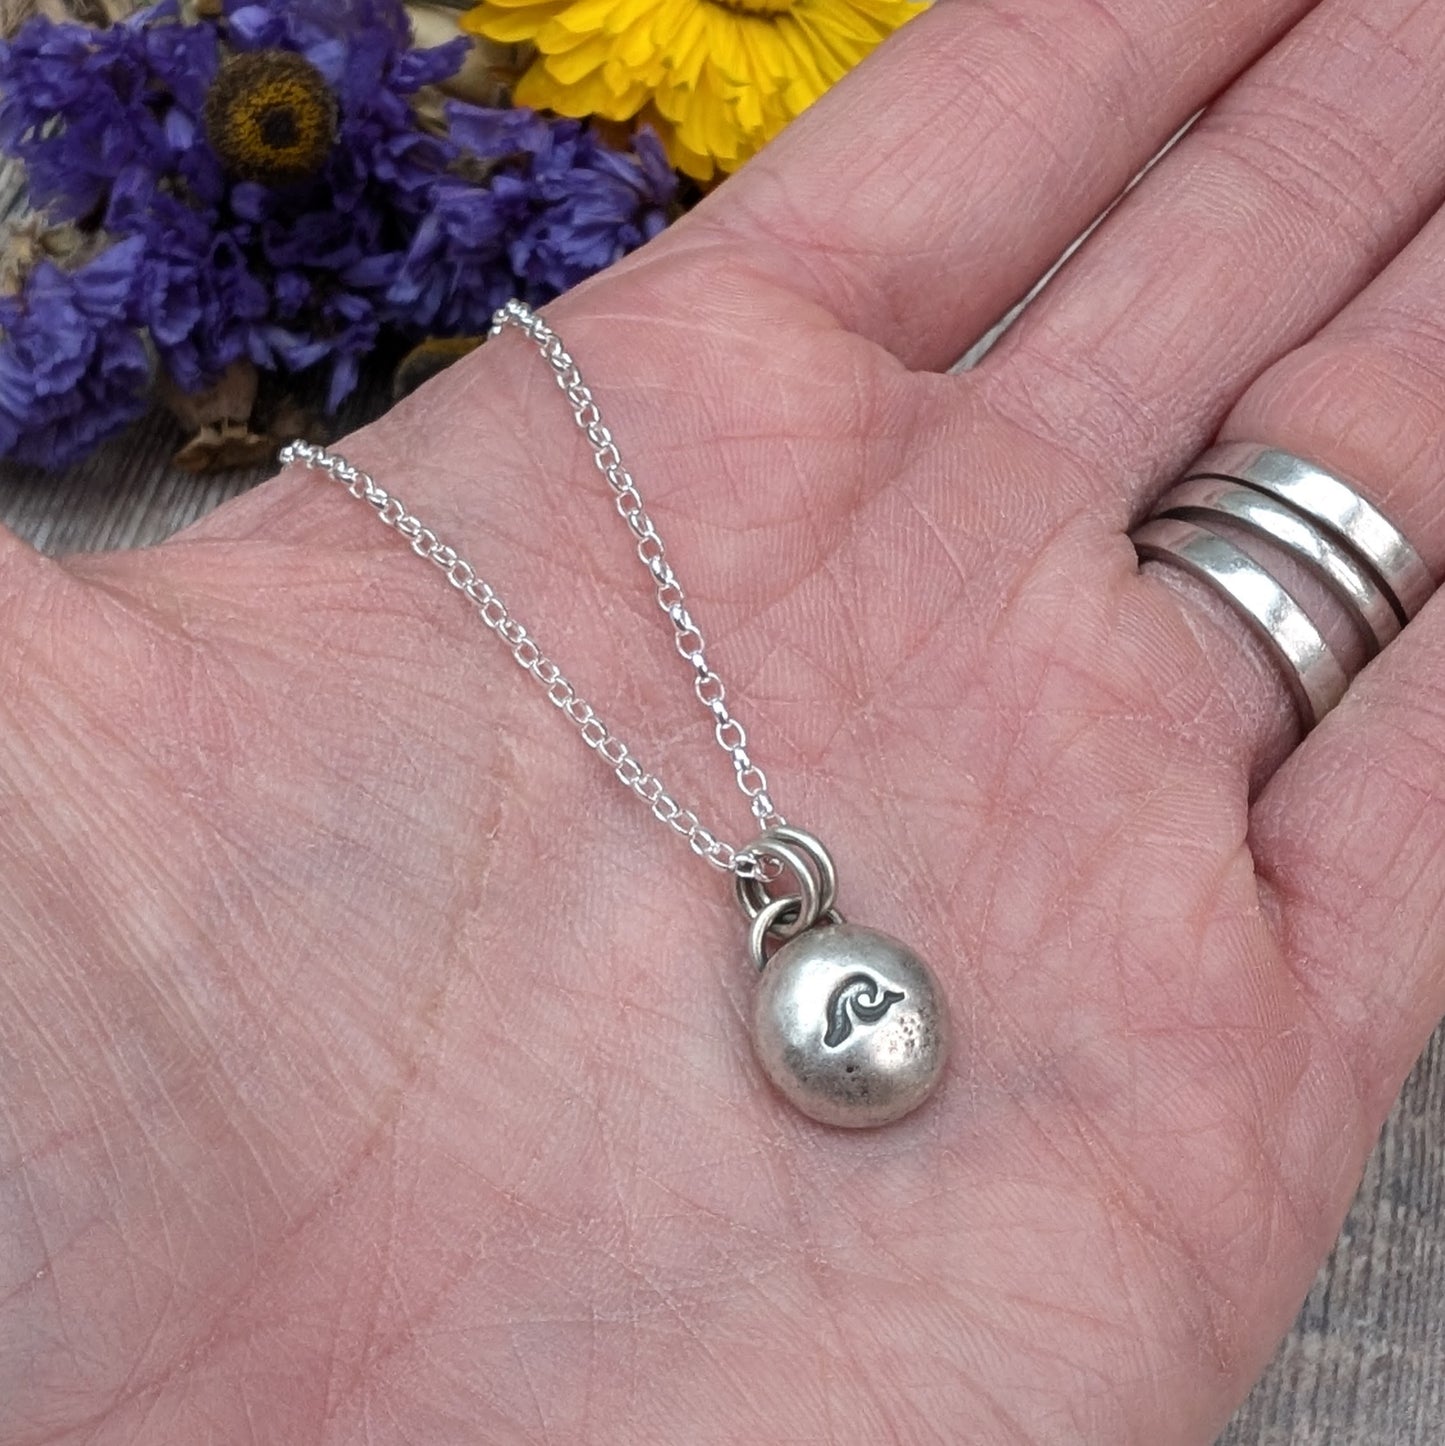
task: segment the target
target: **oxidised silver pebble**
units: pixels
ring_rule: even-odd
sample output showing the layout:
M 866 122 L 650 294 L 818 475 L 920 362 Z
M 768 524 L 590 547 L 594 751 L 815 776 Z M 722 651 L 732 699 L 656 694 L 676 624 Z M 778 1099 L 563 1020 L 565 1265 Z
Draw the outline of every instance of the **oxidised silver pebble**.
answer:
M 772 1083 L 799 1110 L 820 1122 L 845 1128 L 885 1125 L 911 1112 L 931 1094 L 941 1076 L 949 1051 L 949 1028 L 945 1002 L 927 965 L 901 942 L 874 930 L 845 923 L 820 923 L 782 944 L 766 963 L 754 1005 L 753 1039 L 756 1055 Z

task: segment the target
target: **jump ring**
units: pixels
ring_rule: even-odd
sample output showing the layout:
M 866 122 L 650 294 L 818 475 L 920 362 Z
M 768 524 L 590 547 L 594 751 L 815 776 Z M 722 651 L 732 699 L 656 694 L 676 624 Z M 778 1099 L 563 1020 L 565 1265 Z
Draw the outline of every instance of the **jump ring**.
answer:
M 750 926 L 748 943 L 749 957 L 760 974 L 767 966 L 766 943 L 771 933 L 784 942 L 795 936 L 798 931 L 787 932 L 792 926 L 786 922 L 787 916 L 797 909 L 801 901 L 798 895 L 788 895 L 772 900 L 757 913 Z M 833 924 L 842 924 L 843 919 L 836 909 L 830 909 L 819 915 Z
M 764 836 L 748 847 L 749 854 L 777 860 L 786 866 L 797 879 L 798 894 L 781 896 L 793 899 L 799 908 L 796 916 L 789 921 L 781 921 L 779 913 L 774 914 L 768 929 L 784 938 L 794 937 L 813 925 L 823 911 L 823 895 L 811 855 L 801 849 L 770 834 Z M 754 923 L 778 901 L 767 894 L 760 879 L 735 875 L 735 891 L 740 906 L 747 917 Z
M 837 871 L 830 853 L 818 838 L 804 830 L 787 824 L 780 824 L 769 831 L 767 837 L 784 841 L 802 849 L 812 861 L 816 869 L 821 889 L 819 915 L 828 915 L 834 911 L 837 889 Z

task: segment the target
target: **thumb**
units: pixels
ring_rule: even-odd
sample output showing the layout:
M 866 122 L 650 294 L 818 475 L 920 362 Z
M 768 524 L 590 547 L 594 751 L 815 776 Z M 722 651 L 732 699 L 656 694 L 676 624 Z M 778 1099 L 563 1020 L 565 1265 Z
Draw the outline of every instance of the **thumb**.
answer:
M 4 507 L 4 494 L 0 492 L 0 710 L 19 693 L 22 683 L 20 661 L 31 649 L 38 626 L 55 621 L 50 606 L 41 604 L 42 595 L 54 601 L 57 589 L 69 580 L 60 561 L 43 553 L 15 528 L 22 525 L 12 509 Z
M 28 579 L 54 568 L 52 560 L 44 556 L 29 542 L 12 529 L 14 518 L 6 516 L 6 510 L 0 507 L 0 603 L 6 598 L 14 587 L 23 586 Z

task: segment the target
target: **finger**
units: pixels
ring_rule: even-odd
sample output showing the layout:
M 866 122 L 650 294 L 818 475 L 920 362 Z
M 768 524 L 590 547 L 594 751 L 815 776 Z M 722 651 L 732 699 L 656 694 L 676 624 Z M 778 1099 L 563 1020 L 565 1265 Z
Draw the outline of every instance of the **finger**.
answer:
M 1436 79 L 1445 37 L 1445 10 L 1413 0 L 1382 0 L 1369 6 L 1328 0 L 1241 79 L 1097 233 L 972 380 L 995 409 L 1076 458 L 1078 487 L 1066 505 L 1102 510 L 1121 526 L 1210 437 L 1252 376 L 1319 327 L 1406 242 L 1437 204 L 1445 187 L 1445 96 Z
M 1347 1047 L 1379 1110 L 1384 1108 L 1445 1005 L 1445 668 L 1445 599 L 1438 598 L 1356 681 L 1344 701 L 1271 780 L 1254 809 L 1252 840 L 1263 878 L 1279 899 L 1300 981 L 1333 1034 Z M 1445 219 L 1439 215 L 1386 271 L 1312 341 L 1275 365 L 1253 385 L 1226 421 L 1225 438 L 1263 437 L 1347 476 L 1406 534 L 1438 579 L 1445 571 L 1445 344 L 1438 299 L 1445 294 Z M 1222 625 L 1215 688 L 1224 700 L 1258 688 L 1232 622 Z M 1288 730 L 1288 701 L 1278 697 L 1273 728 Z
M 1349 480 L 1405 534 L 1436 579 L 1445 576 L 1445 513 L 1441 491 L 1445 476 L 1445 332 L 1440 321 L 1439 298 L 1445 295 L 1445 215 L 1441 213 L 1385 272 L 1314 338 L 1266 371 L 1235 406 L 1221 431 L 1223 440 L 1261 440 L 1320 464 Z M 1209 672 L 1208 694 L 1222 731 L 1231 734 L 1245 754 L 1268 771 L 1298 734 L 1294 711 L 1281 675 L 1231 612 L 1209 593 L 1196 589 L 1177 600 L 1180 610 L 1192 614 Z M 1340 619 L 1325 613 L 1326 630 L 1338 645 Z M 1301 596 L 1308 579 L 1295 574 L 1286 584 Z M 1310 597 L 1317 618 L 1324 598 Z M 1271 553 L 1268 566 L 1286 560 Z
M 1314 0 L 1092 0 L 997 0 L 990 4 L 943 0 L 913 21 L 740 172 L 702 212 L 710 225 L 742 240 L 764 266 L 776 270 L 840 319 L 917 368 L 947 367 L 1025 291 L 1191 114 Z
M 1281 768 L 1255 805 L 1250 829 L 1261 882 L 1275 901 L 1297 980 L 1326 1036 L 1344 1053 L 1373 1129 L 1377 1127 L 1445 1008 L 1445 599 L 1437 598 L 1357 683 L 1344 702 Z
M 1224 441 L 1263 438 L 1287 451 L 1310 457 L 1355 482 L 1416 547 L 1437 579 L 1445 572 L 1445 508 L 1441 502 L 1445 468 L 1445 335 L 1440 301 L 1445 297 L 1445 215 L 1438 214 L 1398 259 L 1314 338 L 1266 371 L 1233 409 L 1221 432 Z
M 0 524 L 0 730 L 15 722 L 15 707 L 35 685 L 37 637 L 53 624 L 54 616 L 47 599 L 53 601 L 55 587 L 45 588 L 63 575 L 55 563 L 7 528 Z M 4 792 L 4 780 L 0 777 L 0 795 Z
M 19 583 L 22 578 L 27 578 L 49 566 L 48 560 L 28 542 L 0 522 L 0 590 L 8 590 Z

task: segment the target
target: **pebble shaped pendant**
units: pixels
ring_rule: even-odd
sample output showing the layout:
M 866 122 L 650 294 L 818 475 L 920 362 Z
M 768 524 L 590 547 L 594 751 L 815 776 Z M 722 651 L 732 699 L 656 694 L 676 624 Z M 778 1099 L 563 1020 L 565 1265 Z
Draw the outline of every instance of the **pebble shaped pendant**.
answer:
M 844 922 L 833 906 L 837 875 L 822 843 L 800 830 L 780 826 L 749 846 L 748 853 L 779 865 L 796 880 L 796 890 L 773 897 L 755 880 L 739 880 L 738 899 L 751 922 L 750 953 L 762 976 L 753 1006 L 752 1035 L 755 1054 L 770 1082 L 793 1106 L 820 1123 L 850 1128 L 876 1127 L 898 1120 L 922 1104 L 936 1088 L 948 1059 L 950 1035 L 947 1006 L 928 965 L 903 943 L 879 931 Z
M 824 1124 L 856 1128 L 886 1125 L 913 1111 L 933 1092 L 948 1058 L 949 1033 L 946 1009 L 928 966 L 905 945 L 883 933 L 855 925 L 821 923 L 782 945 L 768 961 L 753 1006 L 753 1044 L 758 1060 L 773 1085 L 803 1113 Z

